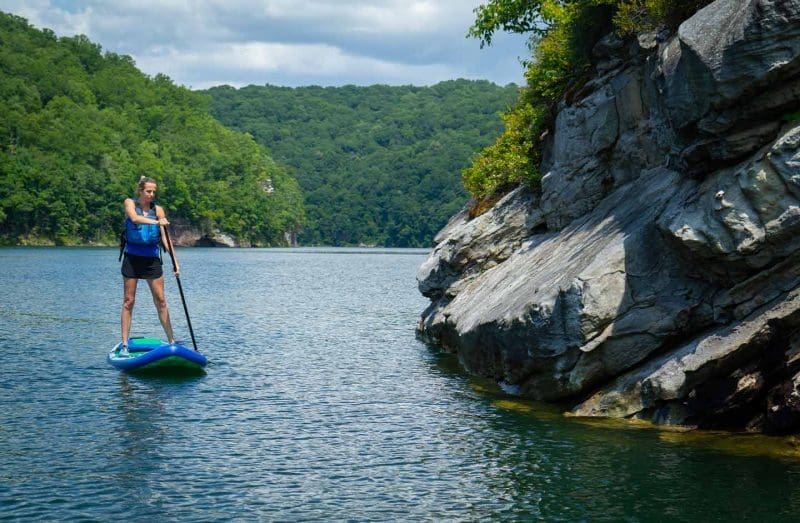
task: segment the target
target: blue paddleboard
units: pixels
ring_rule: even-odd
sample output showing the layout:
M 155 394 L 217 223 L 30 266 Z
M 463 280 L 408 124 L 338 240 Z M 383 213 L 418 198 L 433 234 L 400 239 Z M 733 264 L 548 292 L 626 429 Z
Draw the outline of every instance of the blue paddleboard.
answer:
M 112 366 L 127 372 L 184 373 L 198 373 L 203 372 L 208 360 L 204 355 L 178 343 L 170 344 L 154 338 L 130 338 L 128 346 L 129 356 L 121 356 L 119 352 L 123 343 L 118 343 L 108 354 L 107 360 Z

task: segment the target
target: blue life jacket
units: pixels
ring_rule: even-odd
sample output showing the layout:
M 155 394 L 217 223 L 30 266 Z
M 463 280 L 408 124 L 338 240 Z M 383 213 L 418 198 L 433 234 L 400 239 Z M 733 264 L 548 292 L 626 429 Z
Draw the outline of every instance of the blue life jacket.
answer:
M 160 226 L 156 224 L 137 224 L 132 222 L 130 218 L 126 218 L 125 225 L 125 252 L 138 256 L 159 257 L 160 253 L 159 249 L 160 237 Z M 155 206 L 152 206 L 146 217 L 157 221 Z M 144 216 L 143 212 L 138 202 L 139 201 L 135 201 L 135 209 L 137 214 Z

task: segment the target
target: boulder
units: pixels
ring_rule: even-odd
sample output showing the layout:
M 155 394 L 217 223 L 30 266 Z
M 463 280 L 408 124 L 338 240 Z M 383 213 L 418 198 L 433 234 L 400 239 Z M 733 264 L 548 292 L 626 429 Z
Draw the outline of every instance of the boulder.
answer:
M 695 123 L 708 112 L 734 105 L 743 105 L 747 98 L 761 93 L 787 78 L 791 78 L 800 72 L 800 3 L 796 0 L 717 0 L 699 11 L 680 25 L 677 36 L 662 51 L 660 70 L 663 75 L 661 82 L 664 92 L 664 104 L 672 124 L 680 129 Z
M 435 298 L 443 296 L 448 290 L 459 274 L 463 275 L 481 271 L 505 260 L 520 246 L 522 240 L 528 237 L 534 229 L 543 225 L 542 213 L 536 204 L 538 198 L 520 187 L 506 195 L 490 211 L 471 219 L 466 209 L 453 217 L 435 239 L 437 244 L 427 261 L 418 270 L 417 278 L 420 292 L 425 296 Z M 456 290 L 450 290 L 449 295 L 455 295 Z
M 617 417 L 635 417 L 680 424 L 694 422 L 705 413 L 696 400 L 691 404 L 692 395 L 713 380 L 730 375 L 738 368 L 761 357 L 773 341 L 780 341 L 784 334 L 800 327 L 800 289 L 794 289 L 760 308 L 741 320 L 706 332 L 673 350 L 662 354 L 634 370 L 620 376 L 573 408 L 573 414 L 585 416 L 611 415 Z M 744 385 L 737 380 L 739 390 Z
M 740 166 L 719 170 L 704 180 L 686 186 L 688 192 L 675 199 L 659 219 L 659 228 L 681 255 L 687 260 L 703 262 L 688 270 L 697 275 L 727 285 L 743 279 L 755 271 L 774 264 L 800 248 L 800 202 L 791 189 L 790 175 L 780 176 L 781 172 L 788 173 L 795 154 L 800 153 L 798 137 L 799 126 L 787 131 L 771 146 Z

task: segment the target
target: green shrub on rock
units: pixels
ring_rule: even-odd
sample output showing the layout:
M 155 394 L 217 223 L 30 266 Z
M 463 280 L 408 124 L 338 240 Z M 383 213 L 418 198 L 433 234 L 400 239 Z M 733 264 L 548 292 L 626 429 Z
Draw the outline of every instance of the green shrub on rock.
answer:
M 463 170 L 462 174 L 465 187 L 473 196 L 484 198 L 499 190 L 514 186 L 524 179 L 531 184 L 537 184 L 539 178 L 537 149 L 534 148 L 534 139 L 535 129 L 543 127 L 546 112 L 539 106 L 535 107 L 525 103 L 520 103 L 512 110 L 500 115 L 505 125 L 505 130 L 494 143 L 476 155 L 471 166 Z

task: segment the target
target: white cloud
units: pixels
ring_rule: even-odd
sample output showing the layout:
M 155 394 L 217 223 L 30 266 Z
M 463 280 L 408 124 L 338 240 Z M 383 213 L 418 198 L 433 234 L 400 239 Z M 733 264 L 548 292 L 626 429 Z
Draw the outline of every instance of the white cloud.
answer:
M 142 70 L 149 74 L 165 73 L 178 83 L 197 88 L 220 84 L 330 85 L 387 83 L 392 84 L 429 84 L 452 78 L 483 78 L 502 83 L 522 81 L 522 69 L 516 58 L 526 53 L 523 37 L 496 36 L 494 46 L 480 51 L 477 40 L 465 40 L 465 34 L 474 17 L 473 10 L 480 0 L 223 0 L 119 0 L 114 2 L 99 0 L 0 0 L 0 10 L 26 17 L 34 26 L 50 28 L 60 35 L 85 34 L 105 50 L 132 56 Z
M 368 71 L 371 76 L 382 79 L 380 83 L 403 84 L 427 84 L 431 82 L 454 77 L 455 72 L 446 65 L 439 64 L 427 65 L 403 64 L 346 54 L 341 49 L 323 44 L 311 45 L 292 45 L 252 42 L 220 45 L 206 50 L 196 50 L 189 52 L 179 52 L 175 50 L 163 50 L 161 54 L 142 57 L 136 64 L 144 70 L 162 70 L 167 66 L 187 77 L 191 76 L 191 72 L 200 69 L 213 71 L 217 73 L 213 80 L 200 79 L 191 83 L 190 87 L 200 89 L 223 83 L 237 87 L 252 83 L 261 84 L 274 82 L 269 78 L 282 77 L 315 78 L 320 80 L 314 83 L 325 85 L 351 83 L 343 80 Z M 238 71 L 247 71 L 249 80 L 245 81 L 235 80 Z M 218 73 L 228 73 L 227 80 L 221 81 Z

